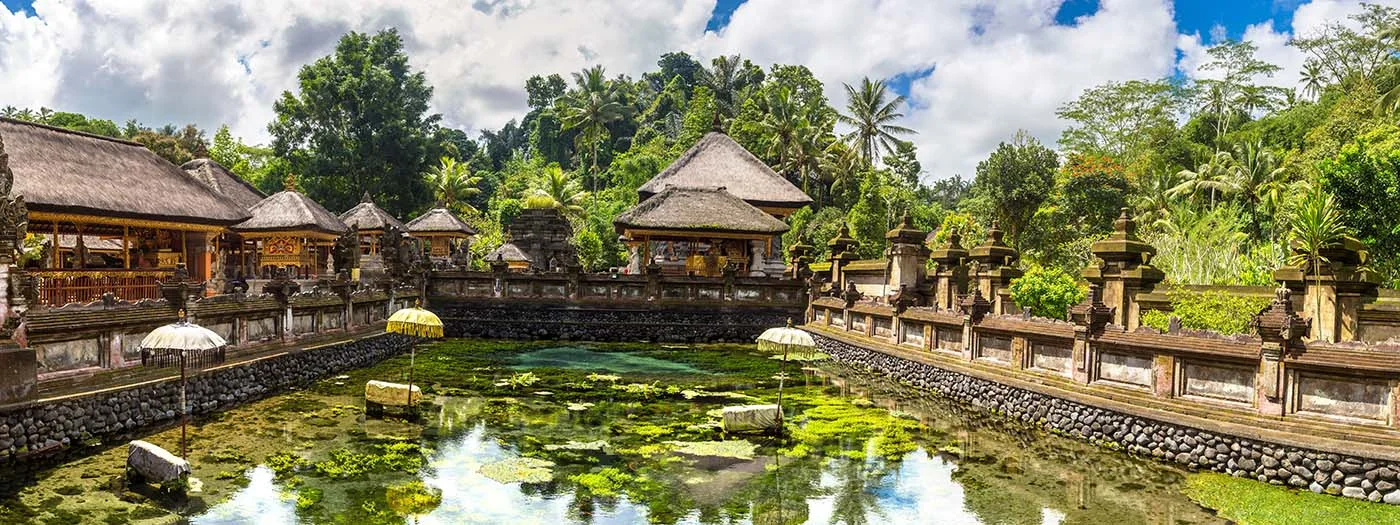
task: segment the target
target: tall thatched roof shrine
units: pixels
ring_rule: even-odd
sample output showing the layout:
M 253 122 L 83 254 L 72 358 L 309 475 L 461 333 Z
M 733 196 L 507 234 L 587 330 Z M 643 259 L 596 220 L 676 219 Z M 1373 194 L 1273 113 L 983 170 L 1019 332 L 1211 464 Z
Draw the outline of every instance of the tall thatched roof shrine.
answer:
M 671 187 L 700 188 L 724 188 L 731 194 L 774 215 L 785 216 L 811 203 L 811 198 L 727 135 L 717 132 L 710 132 L 666 168 L 638 189 L 639 199 L 643 201 Z

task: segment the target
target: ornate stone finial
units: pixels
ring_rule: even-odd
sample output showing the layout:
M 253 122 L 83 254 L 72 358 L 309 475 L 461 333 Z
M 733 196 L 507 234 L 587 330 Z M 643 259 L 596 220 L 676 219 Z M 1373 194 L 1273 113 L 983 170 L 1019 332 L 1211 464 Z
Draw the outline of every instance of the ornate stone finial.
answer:
M 848 281 L 845 289 L 842 294 L 842 298 L 845 302 L 845 307 L 849 308 L 852 306 L 863 297 L 862 293 L 859 291 L 854 282 Z
M 1119 216 L 1114 222 L 1115 233 L 1113 237 L 1121 239 L 1127 239 L 1131 238 L 1135 239 L 1136 223 L 1130 216 L 1128 207 L 1121 207 Z
M 373 203 L 372 197 L 369 191 L 367 190 L 363 192 L 361 202 L 364 203 Z
M 297 175 L 289 173 L 284 179 L 284 191 L 297 191 Z
M 1104 327 L 1108 325 L 1112 319 L 1115 310 L 1107 306 L 1102 299 L 1102 285 L 1095 283 L 1091 283 L 1085 298 L 1082 302 L 1071 307 L 1068 312 L 1069 320 L 1077 326 L 1082 327 L 1090 333 L 1094 334 L 1101 333 Z
M 1261 339 L 1267 343 L 1274 343 L 1286 349 L 1293 343 L 1303 338 L 1310 331 L 1312 319 L 1297 315 L 1291 297 L 1291 291 L 1285 286 L 1280 286 L 1275 291 L 1275 298 L 1271 301 L 1270 305 L 1255 315 L 1252 324 Z
M 991 246 L 1003 246 L 1004 231 L 999 228 L 999 220 L 994 220 L 991 226 L 987 231 L 987 239 L 984 245 Z
M 956 228 L 952 228 L 947 237 L 947 242 L 946 247 L 949 249 L 958 250 L 962 250 L 961 241 L 962 238 L 958 229 Z
M 977 290 L 974 279 L 974 284 L 971 290 L 966 294 L 957 302 L 957 306 L 965 315 L 969 317 L 974 324 L 979 323 L 984 316 L 992 311 L 992 304 Z

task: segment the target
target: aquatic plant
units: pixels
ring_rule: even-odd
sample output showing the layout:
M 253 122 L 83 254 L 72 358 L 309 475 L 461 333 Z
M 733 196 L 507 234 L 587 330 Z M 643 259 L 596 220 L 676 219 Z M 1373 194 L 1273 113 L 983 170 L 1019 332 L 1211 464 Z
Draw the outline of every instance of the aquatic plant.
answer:
M 263 463 L 274 472 L 277 478 L 282 479 L 310 466 L 310 463 L 303 457 L 287 452 L 281 452 L 268 457 Z
M 673 446 L 676 453 L 702 457 L 717 457 L 741 459 L 753 459 L 758 446 L 746 440 L 726 440 L 724 441 L 669 441 L 665 443 Z
M 1191 499 L 1201 505 L 1214 510 L 1222 517 L 1244 525 L 1283 523 L 1348 523 L 1361 524 L 1400 523 L 1400 507 L 1384 505 L 1274 486 L 1246 478 L 1237 478 L 1223 474 L 1202 472 L 1188 475 L 1184 492 Z
M 659 382 L 654 382 L 649 384 L 641 383 L 633 383 L 622 385 L 613 384 L 611 388 L 633 395 L 638 395 L 644 398 L 650 398 L 658 394 L 662 390 L 657 386 Z
M 551 461 L 529 457 L 513 457 L 483 465 L 479 468 L 479 472 L 488 478 L 501 483 L 544 483 L 553 479 L 552 469 L 556 464 Z
M 620 494 L 628 484 L 634 481 L 635 477 L 614 467 L 606 467 L 598 471 L 570 476 L 569 480 L 576 483 L 593 495 L 601 497 L 614 497 Z
M 442 502 L 442 490 L 434 487 L 428 487 L 421 481 L 416 480 L 391 486 L 386 489 L 385 497 L 389 507 L 400 516 L 417 516 L 429 513 L 436 509 Z
M 604 382 L 615 383 L 621 379 L 621 377 L 617 375 L 593 373 L 589 373 L 585 378 L 588 382 Z
M 506 380 L 507 385 L 512 389 L 528 388 L 539 382 L 540 378 L 533 372 L 524 372 L 514 374 Z
M 304 511 L 320 503 L 323 498 L 324 494 L 322 489 L 311 487 L 304 487 L 297 491 L 296 506 L 298 510 Z
M 383 471 L 416 472 L 424 463 L 423 453 L 418 444 L 407 442 L 399 442 L 375 446 L 378 453 L 361 454 L 344 448 L 331 451 L 329 459 L 315 463 L 314 468 L 320 475 L 334 479 L 356 478 L 372 472 Z

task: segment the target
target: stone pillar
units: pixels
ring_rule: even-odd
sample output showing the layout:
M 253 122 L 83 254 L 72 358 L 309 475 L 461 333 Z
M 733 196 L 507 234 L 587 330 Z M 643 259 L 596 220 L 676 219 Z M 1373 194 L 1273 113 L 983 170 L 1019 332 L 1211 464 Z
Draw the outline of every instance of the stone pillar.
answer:
M 959 300 L 958 307 L 963 314 L 963 358 L 970 361 L 975 359 L 980 343 L 977 339 L 977 334 L 974 328 L 992 308 L 991 303 L 984 298 L 974 284 L 973 288 Z
M 1149 264 L 1156 252 L 1155 248 L 1139 239 L 1135 234 L 1136 224 L 1128 215 L 1128 208 L 1122 208 L 1119 217 L 1114 223 L 1115 232 L 1106 239 L 1091 244 L 1091 250 L 1097 261 L 1084 269 L 1081 274 L 1090 283 L 1101 286 L 1103 303 L 1113 309 L 1112 323 L 1119 325 L 1130 331 L 1139 327 L 1139 306 L 1136 300 L 1137 293 L 1150 291 L 1165 278 L 1163 272 Z
M 1298 316 L 1295 311 L 1290 290 L 1284 285 L 1276 290 L 1274 299 L 1269 307 L 1254 317 L 1253 325 L 1261 340 L 1259 367 L 1256 379 L 1256 406 L 1261 415 L 1283 416 L 1287 407 L 1284 357 L 1290 354 L 1301 353 L 1305 348 L 1301 343 L 1302 336 L 1310 331 L 1311 320 Z
M 811 275 L 810 265 L 813 259 L 813 254 L 814 248 L 809 245 L 799 243 L 789 247 L 788 251 L 790 263 L 787 268 L 785 274 L 788 279 L 800 280 L 805 279 Z
M 1379 286 L 1379 276 L 1363 269 L 1365 246 L 1355 239 L 1345 238 L 1339 245 L 1322 251 L 1320 255 L 1325 259 L 1316 269 L 1310 263 L 1299 266 L 1285 266 L 1273 272 L 1275 279 L 1293 291 L 1303 292 L 1302 303 L 1303 315 L 1312 320 L 1308 338 L 1332 342 L 1360 340 L 1359 313 L 1363 304 L 1376 296 Z M 1294 254 L 1302 254 L 1295 249 Z
M 978 286 L 986 295 L 988 300 L 992 305 L 992 313 L 1000 315 L 1018 312 L 1010 297 L 1010 282 L 1024 273 L 1015 265 L 1020 253 L 1003 242 L 1004 233 L 995 221 L 987 233 L 987 238 L 983 244 L 973 248 L 969 254 L 969 259 L 979 262 L 980 270 L 977 276 Z
M 958 299 L 967 287 L 967 269 L 965 265 L 969 253 L 960 246 L 961 237 L 955 230 L 948 234 L 947 242 L 939 248 L 931 251 L 930 258 L 934 264 L 934 271 L 932 291 L 933 298 L 928 302 L 938 310 L 949 311 L 957 308 Z
M 1098 284 L 1091 284 L 1083 302 L 1071 307 L 1069 311 L 1070 319 L 1074 326 L 1074 339 L 1072 351 L 1072 378 L 1077 382 L 1086 384 L 1092 381 L 1092 371 L 1096 357 L 1092 341 L 1098 337 L 1114 315 L 1114 309 L 1106 305 L 1102 300 L 1102 287 Z
M 906 212 L 902 217 L 900 223 L 884 236 L 889 242 L 890 269 L 887 282 L 889 290 L 900 291 L 900 296 L 918 290 L 926 279 L 926 264 L 930 251 L 923 243 L 927 233 L 912 228 L 909 216 Z
M 283 267 L 279 267 L 275 272 L 274 279 L 263 285 L 263 293 L 272 295 L 282 308 L 283 313 L 279 318 L 279 333 L 282 339 L 287 339 L 293 332 L 294 317 L 290 303 L 291 296 L 300 291 L 300 285 L 289 277 L 287 270 Z
M 846 285 L 842 271 L 846 264 L 858 259 L 858 255 L 853 250 L 860 244 L 851 237 L 848 226 L 843 223 L 837 236 L 828 242 L 829 251 L 831 291 L 838 293 L 846 289 Z

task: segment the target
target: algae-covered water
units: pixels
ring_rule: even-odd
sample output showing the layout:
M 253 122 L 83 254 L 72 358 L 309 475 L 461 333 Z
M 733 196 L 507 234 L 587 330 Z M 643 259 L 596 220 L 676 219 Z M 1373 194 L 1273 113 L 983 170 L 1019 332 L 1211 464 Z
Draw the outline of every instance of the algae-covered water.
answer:
M 780 363 L 749 345 L 712 345 L 672 348 L 649 345 L 561 346 L 557 344 L 452 340 L 420 347 L 414 376 L 431 403 L 418 421 L 364 416 L 362 386 L 369 379 L 402 380 L 409 362 L 406 356 L 196 421 L 190 432 L 189 455 L 202 488 L 184 498 L 163 495 L 152 487 L 127 484 L 123 472 L 125 444 L 111 443 L 81 458 L 54 467 L 0 495 L 0 523 L 341 523 L 836 524 L 932 523 L 1049 524 L 1065 523 L 1185 524 L 1222 522 L 1181 494 L 1184 472 L 1011 423 L 827 363 L 788 363 L 783 401 L 790 427 L 784 436 L 726 434 L 718 427 L 718 409 L 727 405 L 774 402 Z M 145 438 L 170 450 L 178 450 L 178 427 Z

